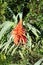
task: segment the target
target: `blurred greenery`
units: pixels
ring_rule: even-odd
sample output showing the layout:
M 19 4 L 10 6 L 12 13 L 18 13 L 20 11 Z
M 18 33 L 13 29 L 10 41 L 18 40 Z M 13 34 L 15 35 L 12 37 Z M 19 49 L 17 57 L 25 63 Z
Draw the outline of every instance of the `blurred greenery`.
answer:
M 22 65 L 43 65 L 43 60 L 42 57 L 43 59 L 43 0 L 0 0 L 0 65 L 17 65 L 15 64 Z M 17 22 L 19 19 L 17 16 L 19 12 L 20 14 L 22 11 L 23 17 L 23 25 L 26 29 L 26 35 L 28 39 L 28 43 L 27 41 L 26 45 L 24 45 L 16 46 L 13 41 L 11 34 L 12 29 L 16 26 Z M 42 59 L 41 61 L 40 59 L 41 59 Z

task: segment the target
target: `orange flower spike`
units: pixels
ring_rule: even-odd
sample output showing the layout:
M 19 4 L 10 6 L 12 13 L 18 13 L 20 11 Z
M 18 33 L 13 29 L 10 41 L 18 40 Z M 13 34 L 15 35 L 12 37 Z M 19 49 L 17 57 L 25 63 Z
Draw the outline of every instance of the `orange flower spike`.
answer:
M 24 28 L 23 27 L 22 23 L 22 19 L 21 19 L 15 28 L 15 29 L 12 30 L 12 34 L 14 41 L 15 44 L 17 45 L 22 42 L 22 44 L 24 44 L 28 41 L 27 40 L 25 33 L 26 32 Z

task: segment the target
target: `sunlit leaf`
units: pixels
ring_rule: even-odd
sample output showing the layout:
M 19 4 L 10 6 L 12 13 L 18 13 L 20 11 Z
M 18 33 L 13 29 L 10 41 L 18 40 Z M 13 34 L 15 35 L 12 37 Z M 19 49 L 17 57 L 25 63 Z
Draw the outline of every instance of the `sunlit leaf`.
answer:
M 12 22 L 7 21 L 2 25 L 4 25 L 0 32 L 0 41 L 2 37 L 7 31 L 8 30 L 15 24 Z

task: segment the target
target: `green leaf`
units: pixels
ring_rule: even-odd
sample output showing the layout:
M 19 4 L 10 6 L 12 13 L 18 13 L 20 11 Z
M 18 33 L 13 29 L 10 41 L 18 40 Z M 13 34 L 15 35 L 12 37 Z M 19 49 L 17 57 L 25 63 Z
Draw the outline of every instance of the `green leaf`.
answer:
M 38 37 L 37 31 L 40 35 L 40 31 L 30 24 L 28 23 L 27 25 L 30 31 L 31 30 L 33 32 L 36 37 Z
M 11 49 L 10 47 L 7 53 L 8 55 L 10 51 L 11 52 L 15 45 L 13 44 L 11 47 Z
M 4 25 L 0 32 L 0 41 L 2 37 L 7 31 L 8 30 L 15 24 L 12 22 L 7 21 L 2 25 Z
M 14 48 L 11 54 L 13 57 L 13 55 L 17 49 L 19 45 L 15 48 Z
M 34 64 L 35 65 L 40 65 L 43 60 L 43 58 L 41 59 Z
M 2 46 L 3 47 L 1 53 L 5 50 L 5 53 L 6 53 L 9 47 L 10 44 L 11 42 L 12 36 L 10 38 L 6 43 L 2 44 Z M 6 44 L 4 45 L 4 44 Z M 4 47 L 3 46 L 4 46 Z
M 28 32 L 27 35 L 28 41 L 27 46 L 31 47 L 30 48 L 31 51 L 32 40 L 30 35 L 29 37 L 29 33 Z
M 24 60 L 24 57 L 21 51 L 19 49 L 19 53 L 22 59 Z

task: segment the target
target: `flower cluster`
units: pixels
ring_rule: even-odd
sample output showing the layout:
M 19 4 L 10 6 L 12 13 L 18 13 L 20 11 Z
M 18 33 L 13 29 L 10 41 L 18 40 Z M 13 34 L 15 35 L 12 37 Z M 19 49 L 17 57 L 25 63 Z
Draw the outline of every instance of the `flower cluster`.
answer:
M 12 34 L 14 41 L 15 44 L 17 45 L 21 43 L 24 44 L 27 42 L 27 39 L 25 34 L 26 32 L 22 24 L 22 20 L 20 20 L 16 27 L 12 30 Z

